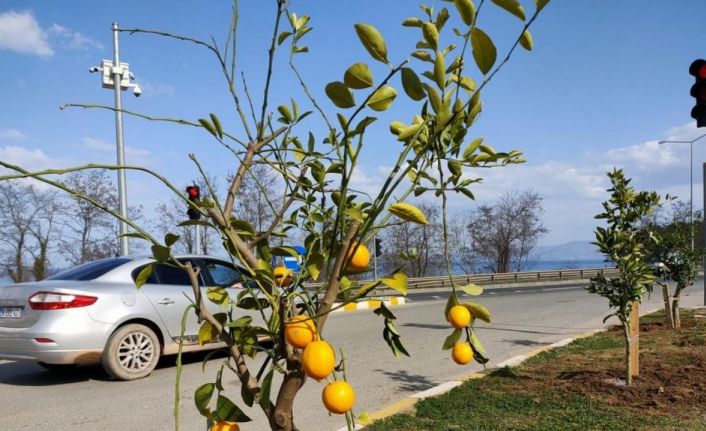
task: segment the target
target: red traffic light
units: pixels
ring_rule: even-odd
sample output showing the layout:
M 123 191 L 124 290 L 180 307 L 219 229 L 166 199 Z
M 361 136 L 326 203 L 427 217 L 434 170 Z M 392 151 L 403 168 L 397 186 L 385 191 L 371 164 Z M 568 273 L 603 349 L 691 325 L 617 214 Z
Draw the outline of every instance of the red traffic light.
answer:
M 702 59 L 697 59 L 690 65 L 689 72 L 690 74 L 698 79 L 706 79 L 706 61 Z
M 706 127 L 706 60 L 702 59 L 697 59 L 691 63 L 689 70 L 689 74 L 695 77 L 695 81 L 690 90 L 690 95 L 695 98 L 695 105 L 692 109 L 691 114 L 692 118 L 696 119 L 697 127 Z
M 197 186 L 189 186 L 185 189 L 188 195 L 191 200 L 200 198 L 200 188 Z

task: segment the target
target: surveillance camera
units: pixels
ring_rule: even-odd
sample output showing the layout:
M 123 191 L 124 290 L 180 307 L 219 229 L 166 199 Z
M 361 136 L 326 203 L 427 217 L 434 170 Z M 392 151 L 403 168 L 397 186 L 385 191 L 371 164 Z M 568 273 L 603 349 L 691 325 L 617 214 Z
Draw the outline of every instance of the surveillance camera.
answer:
M 89 70 L 90 73 L 98 72 L 102 69 L 101 68 L 97 66 L 92 66 L 94 67 L 90 67 Z
M 142 91 L 139 85 L 135 85 L 133 89 L 133 92 L 134 96 L 139 97 L 142 93 Z
M 128 75 L 130 80 L 134 80 L 135 79 L 135 75 L 131 72 L 130 71 Z

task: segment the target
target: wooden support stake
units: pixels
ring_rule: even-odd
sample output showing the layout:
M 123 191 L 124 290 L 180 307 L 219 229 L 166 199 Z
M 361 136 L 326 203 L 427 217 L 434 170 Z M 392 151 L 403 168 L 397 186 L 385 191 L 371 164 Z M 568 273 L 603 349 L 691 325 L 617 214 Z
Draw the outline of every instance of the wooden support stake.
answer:
M 639 302 L 635 301 L 631 305 L 630 322 L 630 332 L 629 336 L 631 341 L 630 346 L 629 359 L 631 366 L 631 377 L 639 376 Z

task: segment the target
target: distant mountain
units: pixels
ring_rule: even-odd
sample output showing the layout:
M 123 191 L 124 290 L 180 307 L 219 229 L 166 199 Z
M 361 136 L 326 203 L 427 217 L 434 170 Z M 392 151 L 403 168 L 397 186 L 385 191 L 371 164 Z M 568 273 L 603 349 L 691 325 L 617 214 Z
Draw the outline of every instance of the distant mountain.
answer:
M 540 261 L 599 261 L 603 259 L 603 255 L 599 252 L 596 246 L 589 241 L 574 241 L 566 243 L 552 246 L 538 246 L 533 253 L 532 259 Z

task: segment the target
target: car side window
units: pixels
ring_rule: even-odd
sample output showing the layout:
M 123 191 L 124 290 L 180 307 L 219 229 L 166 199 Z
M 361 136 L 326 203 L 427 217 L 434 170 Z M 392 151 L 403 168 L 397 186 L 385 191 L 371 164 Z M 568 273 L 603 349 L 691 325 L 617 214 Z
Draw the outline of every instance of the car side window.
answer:
M 191 284 L 187 272 L 177 267 L 161 263 L 156 263 L 152 273 L 146 282 L 148 284 L 158 284 L 179 285 L 190 286 Z M 133 271 L 133 279 L 135 279 L 143 267 L 141 267 Z M 199 282 L 201 286 L 204 286 L 203 278 L 199 276 Z
M 243 281 L 242 274 L 238 270 L 231 266 L 223 263 L 208 260 L 203 263 L 211 278 L 214 284 L 220 287 L 233 287 L 233 285 Z

